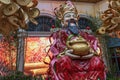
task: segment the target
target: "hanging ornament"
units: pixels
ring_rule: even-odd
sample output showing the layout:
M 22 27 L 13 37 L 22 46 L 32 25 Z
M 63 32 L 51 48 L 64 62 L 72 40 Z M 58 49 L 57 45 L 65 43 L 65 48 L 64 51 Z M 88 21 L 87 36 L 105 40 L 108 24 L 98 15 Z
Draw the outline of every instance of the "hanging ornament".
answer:
M 35 8 L 33 8 L 29 10 L 28 14 L 30 18 L 34 18 L 38 16 L 39 16 L 40 12 L 39 9 Z
M 33 0 L 26 6 L 30 8 L 31 7 L 36 7 L 38 3 L 38 1 L 37 0 Z
M 11 2 L 11 0 L 0 0 L 1 3 L 6 4 L 10 4 Z
M 16 3 L 11 3 L 7 5 L 6 5 L 3 10 L 4 15 L 9 16 L 14 14 L 18 11 L 19 7 Z
M 101 16 L 101 18 L 103 22 L 103 25 L 96 31 L 100 34 L 110 33 L 114 32 L 114 33 L 119 30 L 120 30 L 120 28 L 118 28 L 120 25 L 120 1 L 116 0 L 109 0 L 109 5 L 107 10 L 105 11 L 104 12 Z
M 17 3 L 22 6 L 26 6 L 31 2 L 33 1 L 31 0 L 16 0 Z
M 30 21 L 37 25 L 37 22 L 34 18 L 38 17 L 40 14 L 40 12 L 38 8 L 34 8 L 37 6 L 38 2 L 37 0 L 0 0 L 1 3 L 0 8 L 0 23 L 1 21 L 0 26 L 0 33 L 4 35 L 5 36 L 9 36 L 11 32 L 11 31 L 15 31 L 19 29 L 19 28 L 26 29 L 27 29 L 27 23 L 25 22 Z

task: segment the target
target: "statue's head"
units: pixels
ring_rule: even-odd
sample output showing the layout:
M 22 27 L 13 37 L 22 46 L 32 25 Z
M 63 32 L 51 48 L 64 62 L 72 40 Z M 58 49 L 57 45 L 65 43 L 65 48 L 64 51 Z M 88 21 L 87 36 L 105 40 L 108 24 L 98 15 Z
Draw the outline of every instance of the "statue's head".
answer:
M 61 20 L 62 25 L 65 27 L 66 27 L 70 24 L 71 25 L 77 24 L 75 23 L 77 22 L 79 17 L 78 14 L 76 7 L 75 7 L 71 1 L 66 1 L 65 3 L 61 5 L 57 8 L 56 7 L 54 11 L 56 16 L 59 20 Z

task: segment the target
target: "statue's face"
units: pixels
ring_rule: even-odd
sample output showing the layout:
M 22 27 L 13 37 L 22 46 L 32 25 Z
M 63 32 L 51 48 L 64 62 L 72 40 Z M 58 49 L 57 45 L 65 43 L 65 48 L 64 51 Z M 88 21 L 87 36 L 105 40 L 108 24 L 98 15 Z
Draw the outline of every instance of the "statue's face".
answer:
M 77 15 L 75 13 L 71 12 L 67 13 L 64 15 L 64 21 L 66 21 L 72 19 L 77 20 Z
M 75 13 L 71 12 L 67 13 L 64 15 L 64 22 L 63 23 L 65 27 L 68 26 L 68 22 L 70 22 L 72 26 L 73 24 L 74 26 L 74 21 L 76 24 L 77 20 L 77 15 Z

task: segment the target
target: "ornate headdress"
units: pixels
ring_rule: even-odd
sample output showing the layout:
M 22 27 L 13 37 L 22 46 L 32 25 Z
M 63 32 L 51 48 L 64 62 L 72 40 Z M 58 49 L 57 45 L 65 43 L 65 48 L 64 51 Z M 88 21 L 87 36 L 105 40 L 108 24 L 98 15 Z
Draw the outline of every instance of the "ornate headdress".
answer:
M 74 13 L 78 16 L 78 13 L 76 8 L 71 1 L 66 1 L 65 3 L 54 9 L 54 12 L 56 16 L 59 20 L 63 20 L 64 15 L 69 12 L 73 12 Z

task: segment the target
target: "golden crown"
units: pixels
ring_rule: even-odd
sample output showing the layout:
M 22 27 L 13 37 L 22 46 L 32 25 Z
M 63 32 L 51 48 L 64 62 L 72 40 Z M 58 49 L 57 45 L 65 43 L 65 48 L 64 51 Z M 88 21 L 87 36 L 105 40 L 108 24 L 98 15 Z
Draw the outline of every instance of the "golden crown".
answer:
M 59 20 L 63 20 L 64 15 L 69 12 L 73 12 L 74 13 L 78 16 L 78 13 L 76 8 L 71 1 L 66 1 L 65 3 L 54 9 L 54 12 L 56 16 Z

